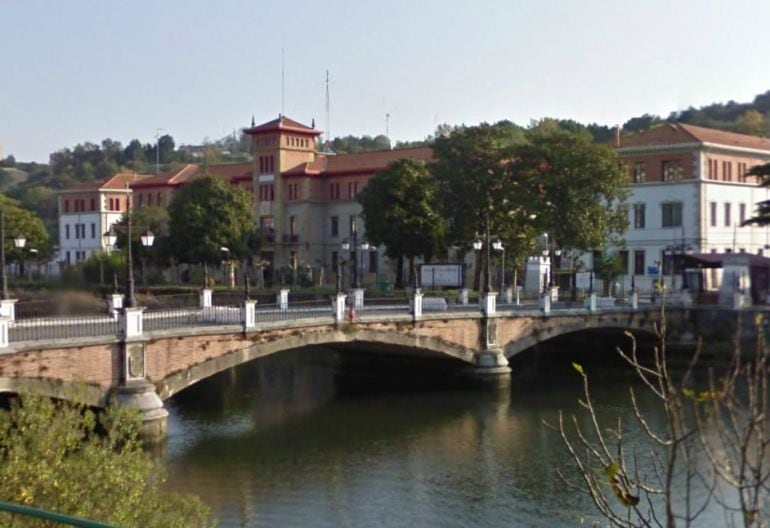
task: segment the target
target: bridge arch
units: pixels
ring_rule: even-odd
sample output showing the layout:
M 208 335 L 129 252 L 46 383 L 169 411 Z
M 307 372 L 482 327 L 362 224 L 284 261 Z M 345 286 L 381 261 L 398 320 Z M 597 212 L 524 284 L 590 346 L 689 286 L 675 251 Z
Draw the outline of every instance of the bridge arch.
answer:
M 530 326 L 524 331 L 514 334 L 510 340 L 501 344 L 506 358 L 510 359 L 536 345 L 564 335 L 578 332 L 594 330 L 607 330 L 630 331 L 636 333 L 641 332 L 651 336 L 656 336 L 655 325 L 658 317 L 641 317 L 631 314 L 624 316 L 617 315 L 598 318 L 556 318 L 549 320 L 544 320 L 539 324 Z
M 406 355 L 440 359 L 451 359 L 474 366 L 477 350 L 449 342 L 433 336 L 423 336 L 383 329 L 360 327 L 350 327 L 321 332 L 313 332 L 284 335 L 270 340 L 252 344 L 203 361 L 190 366 L 185 369 L 169 374 L 158 380 L 151 380 L 155 385 L 160 398 L 164 400 L 199 382 L 227 369 L 241 365 L 257 359 L 285 351 L 316 346 L 327 346 L 357 344 L 366 347 L 374 347 L 402 352 Z

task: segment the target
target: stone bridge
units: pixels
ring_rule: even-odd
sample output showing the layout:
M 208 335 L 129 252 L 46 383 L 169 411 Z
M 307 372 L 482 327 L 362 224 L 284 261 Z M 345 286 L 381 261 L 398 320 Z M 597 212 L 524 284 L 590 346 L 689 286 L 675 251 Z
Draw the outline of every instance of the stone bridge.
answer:
M 385 353 L 445 359 L 467 367 L 468 374 L 487 379 L 505 380 L 509 374 L 508 359 L 537 344 L 570 332 L 606 328 L 652 332 L 660 318 L 660 308 L 616 308 L 594 311 L 578 308 L 544 312 L 540 309 L 520 309 L 487 314 L 476 309 L 422 314 L 418 317 L 407 312 L 368 313 L 364 310 L 352 321 L 309 310 L 290 316 L 290 308 L 271 321 L 256 322 L 246 308 L 211 308 L 209 324 L 157 325 L 157 314 L 142 313 L 142 309 L 126 309 L 118 316 L 119 332 L 111 334 L 61 339 L 56 337 L 13 342 L 0 352 L 0 392 L 20 393 L 30 392 L 67 400 L 75 391 L 91 405 L 104 407 L 113 397 L 120 403 L 136 407 L 143 413 L 147 436 L 163 438 L 167 414 L 161 402 L 195 383 L 226 369 L 281 351 L 312 346 L 346 346 L 354 351 L 356 346 Z M 19 331 L 25 323 L 18 321 Z

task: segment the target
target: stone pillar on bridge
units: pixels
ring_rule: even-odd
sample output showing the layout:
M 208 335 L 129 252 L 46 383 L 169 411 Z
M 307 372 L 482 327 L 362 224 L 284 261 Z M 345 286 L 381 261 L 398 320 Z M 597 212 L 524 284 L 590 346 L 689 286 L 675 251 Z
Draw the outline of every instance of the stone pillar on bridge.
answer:
M 593 313 L 597 311 L 597 294 L 595 293 L 591 293 L 588 298 L 588 306 L 589 312 Z
M 545 316 L 549 316 L 551 309 L 551 304 L 552 298 L 550 293 L 541 295 L 541 308 Z
M 143 315 L 144 307 L 132 307 L 130 308 L 123 308 L 119 315 L 119 328 L 120 338 L 123 340 L 128 340 L 142 337 L 143 333 Z
M 502 302 L 506 303 L 507 304 L 512 304 L 514 299 L 513 292 L 513 288 L 509 286 L 504 289 L 502 293 L 503 293 L 503 298 Z
M 256 326 L 256 313 L 255 308 L 258 301 L 252 300 L 245 300 L 242 309 L 242 318 L 244 326 L 244 331 L 253 330 Z
M 114 293 L 107 296 L 108 310 L 109 315 L 115 319 L 118 319 L 120 312 L 124 305 L 124 298 L 123 294 Z
M 549 291 L 550 297 L 552 302 L 557 302 L 559 299 L 559 287 L 557 286 L 551 286 L 548 291 Z
M 11 322 L 11 318 L 0 316 L 0 350 L 5 349 L 9 347 L 9 327 Z
M 639 306 L 639 296 L 638 291 L 634 290 L 631 295 L 631 306 L 633 310 L 637 310 Z
M 521 300 L 522 286 L 516 286 L 515 291 L 515 303 L 516 307 L 521 305 Z
M 489 292 L 483 293 L 480 296 L 481 311 L 487 316 L 494 315 L 496 312 L 496 302 L 497 292 L 493 292 Z
M 285 288 L 281 288 L 277 294 L 276 300 L 276 304 L 277 304 L 280 310 L 288 310 L 289 301 L 288 298 L 290 290 Z
M 461 288 L 459 292 L 458 299 L 459 304 L 464 305 L 468 305 L 469 303 L 469 295 L 470 291 L 469 288 Z
M 344 293 L 336 293 L 332 298 L 332 305 L 334 316 L 335 323 L 338 324 L 345 322 L 345 315 L 346 301 L 347 295 Z
M 355 309 L 359 309 L 363 307 L 364 303 L 364 288 L 355 288 L 352 290 L 353 298 L 353 306 Z
M 422 315 L 423 301 L 423 294 L 419 288 L 414 290 L 412 298 L 410 300 L 410 310 L 412 314 L 414 320 L 420 319 Z
M 17 303 L 17 299 L 4 299 L 0 301 L 0 317 L 6 317 L 13 321 L 15 320 L 15 304 Z
M 212 289 L 205 288 L 200 291 L 199 302 L 200 300 L 199 307 L 202 308 L 208 308 L 212 307 Z
M 510 384 L 510 374 L 511 370 L 509 366 L 503 350 L 498 343 L 497 320 L 496 318 L 485 317 L 482 321 L 483 329 L 483 349 L 475 356 L 476 363 L 475 374 L 477 378 L 486 383 L 491 383 L 497 386 L 506 386 Z

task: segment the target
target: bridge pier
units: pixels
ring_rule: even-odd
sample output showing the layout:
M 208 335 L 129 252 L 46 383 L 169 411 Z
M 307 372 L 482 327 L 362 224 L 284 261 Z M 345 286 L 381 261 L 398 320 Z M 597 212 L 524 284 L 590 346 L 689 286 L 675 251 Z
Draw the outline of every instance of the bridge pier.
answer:
M 497 318 L 484 317 L 483 322 L 483 349 L 475 356 L 475 367 L 473 373 L 474 378 L 484 384 L 499 387 L 506 387 L 510 385 L 511 371 L 507 358 L 505 357 L 503 349 L 498 345 Z
M 130 380 L 117 389 L 117 401 L 118 405 L 135 409 L 141 414 L 141 438 L 148 443 L 157 443 L 165 440 L 167 433 L 167 422 L 168 412 L 164 407 L 163 403 L 156 391 L 155 386 L 147 380 Z
M 118 405 L 136 409 L 141 415 L 141 435 L 144 442 L 153 443 L 165 440 L 167 432 L 167 420 L 168 414 L 154 385 L 147 379 L 146 366 L 146 356 L 147 342 L 143 336 L 142 315 L 144 308 L 122 308 L 119 323 L 121 338 L 120 348 L 122 363 L 121 381 L 116 391 Z

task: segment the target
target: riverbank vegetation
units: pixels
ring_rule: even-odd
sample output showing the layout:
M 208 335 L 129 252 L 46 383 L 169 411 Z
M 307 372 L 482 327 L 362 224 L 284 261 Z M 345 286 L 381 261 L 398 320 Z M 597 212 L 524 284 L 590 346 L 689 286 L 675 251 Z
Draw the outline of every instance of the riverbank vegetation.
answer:
M 143 449 L 139 436 L 139 416 L 126 408 L 111 407 L 100 415 L 80 403 L 56 402 L 36 396 L 24 395 L 10 403 L 10 407 L 0 412 L 0 501 L 15 503 L 128 528 L 135 527 L 180 528 L 213 526 L 211 513 L 198 498 L 166 492 L 163 488 L 164 474 Z M 18 527 L 49 527 L 55 523 L 0 512 L 0 525 Z

